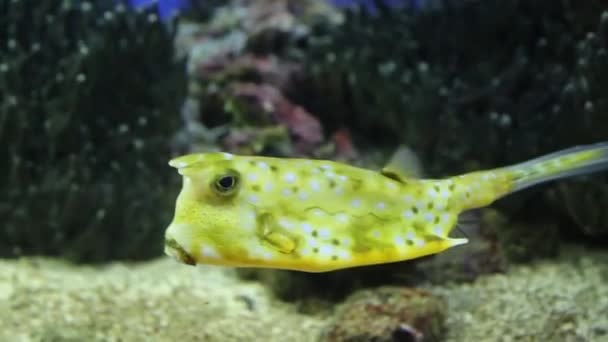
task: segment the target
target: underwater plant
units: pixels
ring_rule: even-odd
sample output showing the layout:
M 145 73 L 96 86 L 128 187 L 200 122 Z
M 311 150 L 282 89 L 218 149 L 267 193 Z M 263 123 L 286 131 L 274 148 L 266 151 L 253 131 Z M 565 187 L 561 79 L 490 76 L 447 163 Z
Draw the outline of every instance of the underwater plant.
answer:
M 101 261 L 113 259 L 143 259 L 161 253 L 162 227 L 170 217 L 169 206 L 171 177 L 161 156 L 169 154 L 169 140 L 177 123 L 177 114 L 184 87 L 183 72 L 173 60 L 171 36 L 157 17 L 127 11 L 124 6 L 109 7 L 94 2 L 38 1 L 21 1 L 1 0 L 0 4 L 3 27 L 0 33 L 0 156 L 7 164 L 0 171 L 0 215 L 3 219 L 3 228 L 0 234 L 0 256 L 16 256 L 26 254 L 59 255 L 82 261 Z

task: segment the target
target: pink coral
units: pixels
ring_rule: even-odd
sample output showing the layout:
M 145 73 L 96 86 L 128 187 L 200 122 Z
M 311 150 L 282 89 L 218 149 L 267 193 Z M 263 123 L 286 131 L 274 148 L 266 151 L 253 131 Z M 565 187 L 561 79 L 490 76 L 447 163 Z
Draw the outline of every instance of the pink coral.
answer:
M 296 151 L 301 154 L 307 154 L 313 151 L 323 140 L 322 126 L 317 118 L 316 118 L 302 107 L 292 103 L 291 101 L 284 97 L 280 90 L 273 86 L 265 84 L 243 83 L 237 83 L 234 88 L 233 96 L 244 98 L 253 103 L 265 112 L 270 114 L 271 120 L 287 127 L 294 140 Z

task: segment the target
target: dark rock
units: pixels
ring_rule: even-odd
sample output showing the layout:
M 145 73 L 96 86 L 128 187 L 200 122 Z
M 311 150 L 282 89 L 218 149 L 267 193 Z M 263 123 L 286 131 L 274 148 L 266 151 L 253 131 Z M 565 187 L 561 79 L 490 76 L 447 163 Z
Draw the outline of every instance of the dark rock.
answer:
M 427 342 L 439 341 L 443 334 L 443 326 L 445 318 L 446 304 L 443 300 L 426 291 L 412 288 L 388 287 L 381 287 L 376 289 L 364 290 L 356 293 L 347 299 L 338 310 L 334 322 L 328 326 L 322 337 L 321 341 L 373 341 L 382 342 L 405 341 Z

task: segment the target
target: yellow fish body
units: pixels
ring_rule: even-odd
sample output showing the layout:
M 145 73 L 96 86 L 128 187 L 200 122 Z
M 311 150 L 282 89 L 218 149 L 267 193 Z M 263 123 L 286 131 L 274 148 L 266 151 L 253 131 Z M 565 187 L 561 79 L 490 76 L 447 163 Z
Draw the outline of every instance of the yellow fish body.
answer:
M 324 160 L 292 159 L 233 155 L 226 153 L 191 154 L 173 159 L 170 163 L 183 177 L 183 187 L 177 199 L 174 219 L 165 233 L 165 252 L 186 264 L 207 264 L 288 269 L 312 272 L 321 272 L 350 267 L 407 260 L 437 253 L 454 246 L 466 243 L 466 239 L 449 237 L 462 211 L 485 206 L 505 195 L 538 183 L 608 168 L 608 143 L 579 147 L 558 152 L 513 166 L 471 173 L 444 179 L 411 179 L 396 169 L 388 167 L 378 172 Z

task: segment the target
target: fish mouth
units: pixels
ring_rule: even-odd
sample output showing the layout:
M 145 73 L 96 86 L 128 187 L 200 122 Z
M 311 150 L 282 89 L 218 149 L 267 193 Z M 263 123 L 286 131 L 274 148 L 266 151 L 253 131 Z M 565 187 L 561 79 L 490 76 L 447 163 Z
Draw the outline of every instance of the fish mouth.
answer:
M 164 251 L 166 255 L 170 256 L 183 263 L 189 265 L 195 265 L 196 263 L 194 258 L 188 253 L 184 249 L 175 239 L 169 238 L 165 238 L 165 244 Z

